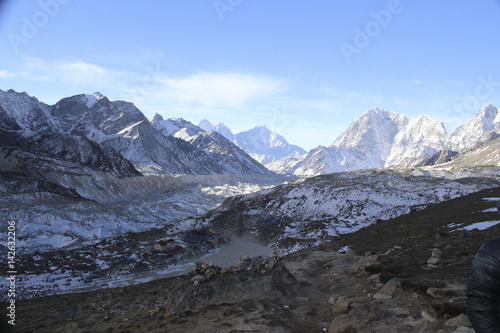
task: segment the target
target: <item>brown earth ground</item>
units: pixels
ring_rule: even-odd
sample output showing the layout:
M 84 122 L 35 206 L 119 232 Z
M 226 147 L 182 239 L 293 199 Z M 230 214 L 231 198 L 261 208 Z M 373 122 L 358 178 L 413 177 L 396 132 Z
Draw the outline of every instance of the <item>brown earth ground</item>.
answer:
M 192 275 L 158 280 L 140 285 L 34 299 L 16 302 L 16 324 L 14 332 L 248 332 L 470 332 L 465 316 L 465 289 L 470 265 L 481 243 L 500 234 L 500 225 L 481 231 L 453 230 L 450 224 L 465 226 L 476 222 L 500 220 L 496 212 L 483 212 L 496 205 L 496 201 L 488 201 L 483 198 L 500 197 L 500 188 L 483 191 L 435 205 L 391 220 L 378 222 L 357 232 L 343 236 L 326 244 L 283 257 L 275 268 L 254 272 L 218 274 L 197 286 L 191 281 Z M 427 262 L 433 252 L 440 252 L 440 260 L 435 267 L 428 267 Z M 336 252 L 345 245 L 351 248 L 345 253 Z

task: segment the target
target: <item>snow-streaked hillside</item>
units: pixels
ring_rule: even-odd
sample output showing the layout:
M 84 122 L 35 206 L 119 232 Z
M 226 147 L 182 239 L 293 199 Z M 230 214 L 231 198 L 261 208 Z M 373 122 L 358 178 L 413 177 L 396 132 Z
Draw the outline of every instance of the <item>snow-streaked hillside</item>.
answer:
M 495 132 L 490 132 L 492 136 L 492 139 L 478 146 L 470 151 L 466 151 L 461 154 L 457 155 L 452 161 L 439 165 L 438 167 L 458 167 L 481 166 L 493 166 L 500 167 L 500 135 Z
M 283 251 L 287 252 L 296 250 L 301 247 L 320 243 L 326 237 L 352 232 L 375 222 L 379 219 L 384 220 L 408 213 L 413 209 L 419 209 L 424 206 L 458 197 L 483 189 L 500 186 L 499 168 L 476 168 L 458 169 L 416 169 L 398 170 L 378 169 L 344 172 L 308 178 L 252 194 L 227 199 L 222 206 L 193 223 L 210 226 L 218 230 L 229 227 L 225 221 L 230 220 L 232 216 L 249 228 L 254 227 L 256 233 L 266 232 L 272 234 L 268 240 Z M 265 227 L 254 224 L 258 219 L 275 218 L 281 221 Z
M 256 161 L 244 151 L 221 134 L 215 131 L 206 131 L 181 118 L 172 118 L 165 120 L 157 114 L 149 119 L 152 125 L 159 131 L 165 135 L 180 139 L 201 150 L 209 157 L 213 160 L 218 162 L 220 166 L 220 173 L 227 174 L 267 174 L 272 173 L 262 165 Z
M 264 166 L 270 170 L 278 174 L 294 174 L 297 168 L 301 166 L 307 154 L 288 156 L 273 162 L 268 163 Z
M 336 147 L 327 147 L 319 146 L 308 153 L 300 160 L 303 161 L 296 164 L 294 174 L 300 176 L 312 176 L 320 174 L 326 174 L 336 172 L 341 172 L 347 170 L 346 164 L 350 161 L 354 161 L 349 151 Z M 281 170 L 282 166 L 278 160 L 276 164 Z

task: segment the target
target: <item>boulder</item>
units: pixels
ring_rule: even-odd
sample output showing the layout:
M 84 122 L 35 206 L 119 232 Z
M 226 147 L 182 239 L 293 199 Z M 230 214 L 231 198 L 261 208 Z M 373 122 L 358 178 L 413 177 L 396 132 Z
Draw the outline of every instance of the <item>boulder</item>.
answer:
M 197 275 L 192 278 L 191 277 L 191 281 L 196 285 L 199 285 L 200 283 L 205 281 L 207 278 L 206 276 L 202 275 Z
M 332 311 L 335 313 L 347 313 L 349 306 L 350 302 L 347 296 L 342 296 L 344 297 L 339 297 L 337 301 L 333 304 Z
M 427 322 L 433 324 L 434 324 L 438 323 L 438 319 L 433 315 L 427 311 L 423 310 L 421 314 L 423 319 Z
M 350 332 L 358 330 L 362 332 L 369 331 L 364 329 L 367 324 L 378 319 L 379 317 L 379 310 L 377 304 L 370 304 L 366 303 L 365 306 L 353 309 L 349 314 L 342 314 L 334 318 L 329 328 L 328 333 L 339 333 Z
M 442 288 L 429 287 L 426 292 L 426 294 L 435 298 L 441 298 L 460 297 L 464 297 L 466 294 L 466 287 L 464 286 L 452 286 L 448 287 Z
M 373 298 L 381 300 L 392 299 L 392 296 L 390 295 L 385 294 L 381 293 L 377 293 L 372 296 Z
M 469 327 L 472 325 L 471 324 L 466 314 L 462 314 L 460 315 L 447 320 L 444 324 L 447 327 Z
M 397 317 L 407 317 L 411 315 L 410 311 L 408 309 L 401 307 L 397 307 L 392 309 L 391 308 L 391 312 Z
M 359 261 L 359 263 L 368 263 L 377 261 L 379 258 L 379 256 L 377 255 L 369 255 L 362 257 Z
M 278 262 L 278 257 L 271 257 L 269 260 L 268 266 L 269 264 L 269 269 L 273 269 Z
M 401 282 L 400 278 L 396 277 L 394 277 L 384 284 L 385 285 L 381 288 L 380 293 L 391 296 L 391 297 L 395 297 L 397 292 L 398 288 L 401 288 Z
M 328 301 L 329 304 L 334 305 L 336 301 L 337 297 L 338 296 L 333 295 L 331 296 L 330 297 Z

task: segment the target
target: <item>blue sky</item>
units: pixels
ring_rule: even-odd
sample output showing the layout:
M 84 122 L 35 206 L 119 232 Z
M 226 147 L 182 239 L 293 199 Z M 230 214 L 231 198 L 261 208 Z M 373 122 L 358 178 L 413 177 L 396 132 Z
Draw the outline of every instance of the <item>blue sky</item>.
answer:
M 321 145 L 329 145 L 357 118 L 367 109 L 381 107 L 413 117 L 425 113 L 443 122 L 449 132 L 466 121 L 485 104 L 490 103 L 500 106 L 500 0 L 466 1 L 397 0 L 381 1 L 230 0 L 100 1 L 52 0 L 22 1 L 6 0 L 0 4 L 0 90 L 25 91 L 50 105 L 67 96 L 99 91 L 111 99 L 133 101 L 148 117 L 156 112 L 165 117 L 182 117 L 196 124 L 203 119 L 223 122 L 236 133 L 258 125 L 264 125 L 280 133 L 290 142 L 308 149 Z

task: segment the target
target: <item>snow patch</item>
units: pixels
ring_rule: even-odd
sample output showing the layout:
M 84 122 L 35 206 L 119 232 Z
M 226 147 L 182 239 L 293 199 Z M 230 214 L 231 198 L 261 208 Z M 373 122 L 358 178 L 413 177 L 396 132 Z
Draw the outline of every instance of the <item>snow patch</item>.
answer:
M 100 92 L 97 92 L 93 94 L 86 94 L 85 97 L 85 102 L 88 109 L 92 108 L 98 101 L 104 97 Z
M 454 229 L 457 230 L 465 230 L 469 231 L 474 229 L 485 230 L 496 225 L 500 223 L 500 221 L 487 221 L 483 222 L 479 222 L 460 228 Z
M 487 198 L 483 198 L 483 200 L 488 201 L 499 201 L 500 199 L 499 197 L 489 197 Z

